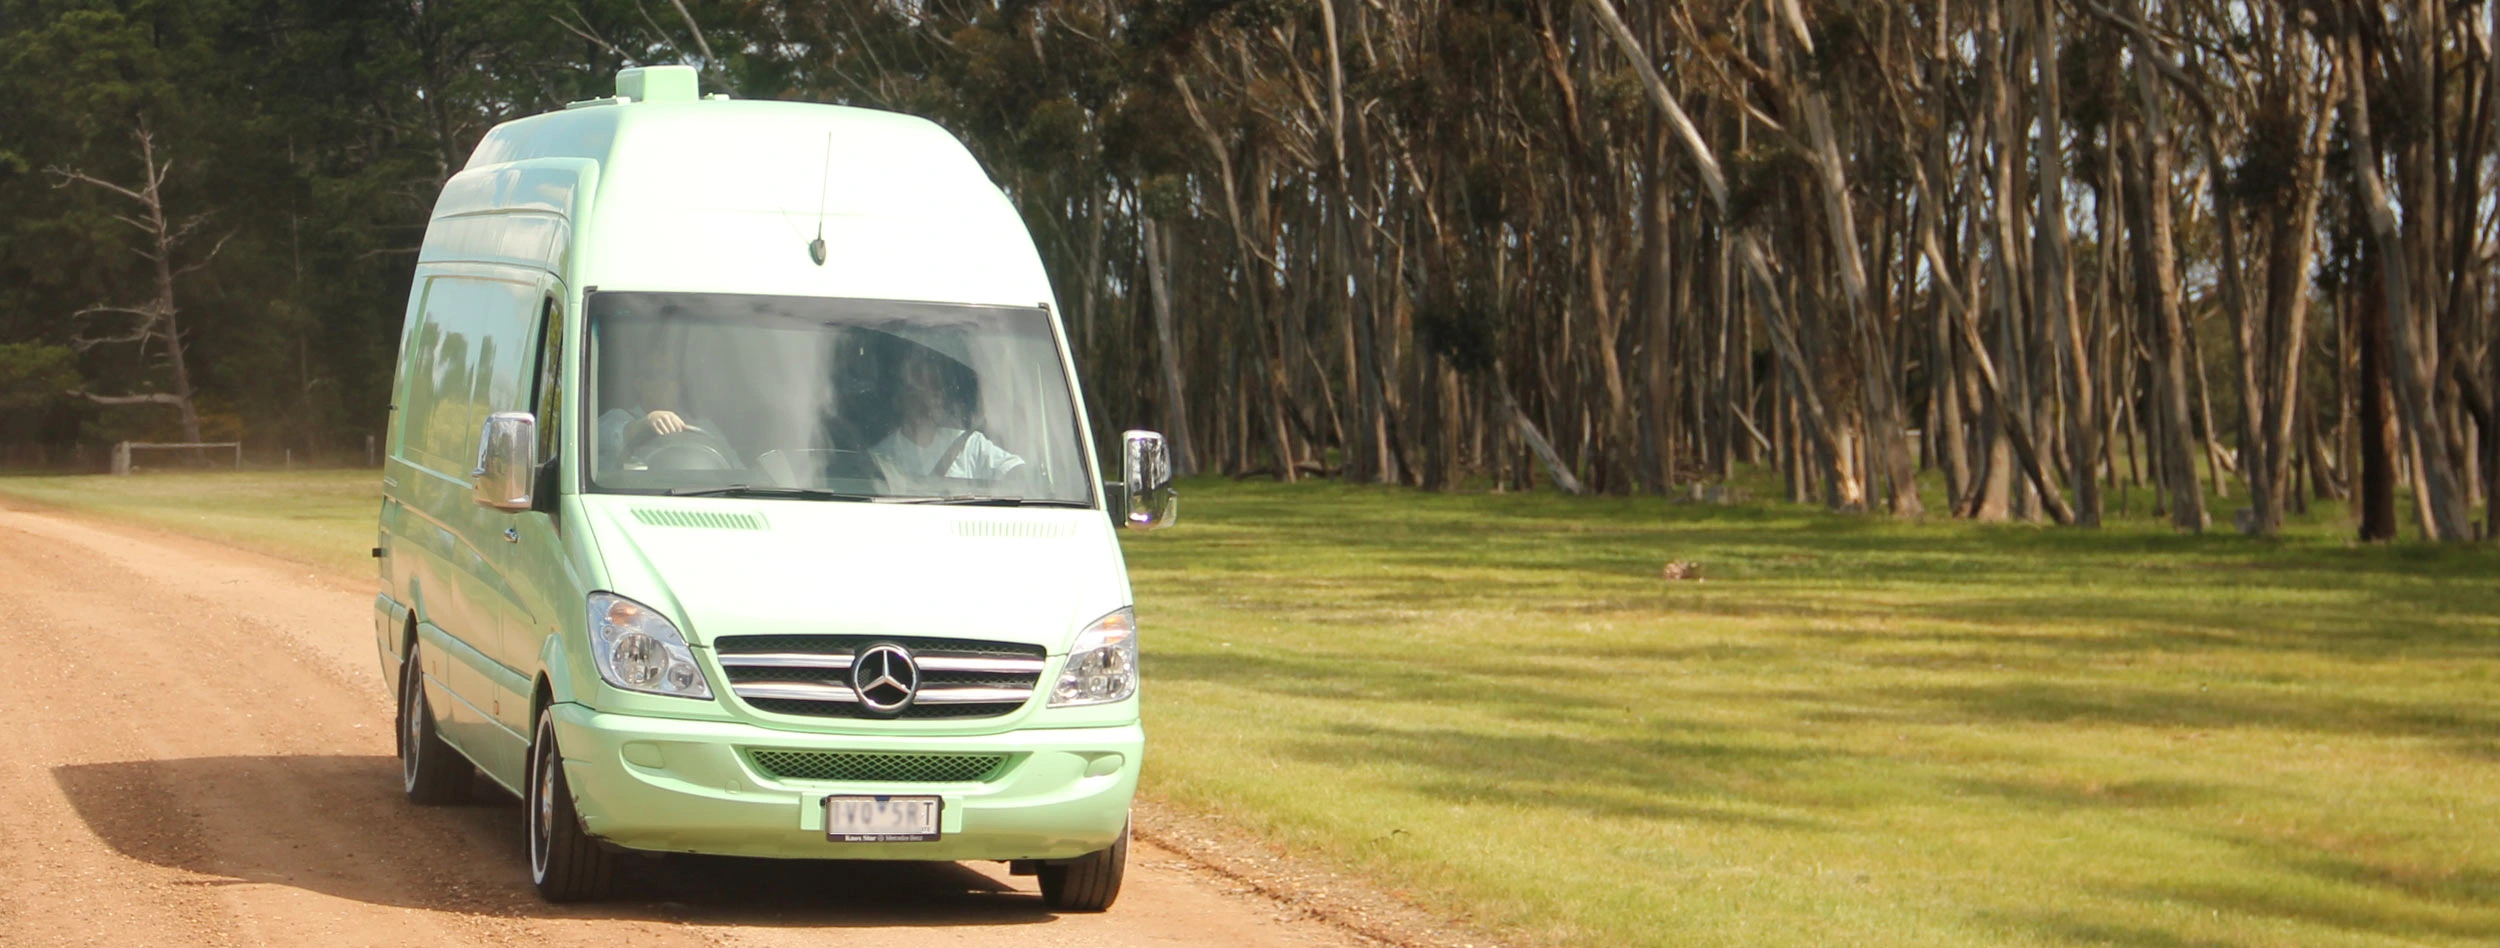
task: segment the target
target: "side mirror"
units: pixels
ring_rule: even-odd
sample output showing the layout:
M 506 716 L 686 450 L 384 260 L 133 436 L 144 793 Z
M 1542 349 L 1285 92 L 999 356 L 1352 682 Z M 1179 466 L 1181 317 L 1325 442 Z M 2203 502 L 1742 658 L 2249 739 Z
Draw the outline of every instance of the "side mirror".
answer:
M 1152 530 L 1170 526 L 1177 516 L 1177 500 L 1167 442 L 1161 434 L 1152 431 L 1130 430 L 1123 433 L 1123 472 L 1118 509 L 1120 525 L 1133 529 Z
M 534 415 L 523 412 L 502 412 L 489 415 L 481 427 L 477 466 L 471 473 L 474 503 L 506 512 L 522 511 L 531 508 L 536 470 L 535 456 L 536 440 Z

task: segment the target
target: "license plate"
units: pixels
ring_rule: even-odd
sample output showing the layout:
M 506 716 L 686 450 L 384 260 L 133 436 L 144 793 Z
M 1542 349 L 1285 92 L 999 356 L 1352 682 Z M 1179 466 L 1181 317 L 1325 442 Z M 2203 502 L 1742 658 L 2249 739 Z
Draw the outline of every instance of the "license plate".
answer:
M 934 796 L 837 796 L 825 797 L 825 827 L 828 840 L 835 842 L 913 842 L 938 840 L 942 798 Z

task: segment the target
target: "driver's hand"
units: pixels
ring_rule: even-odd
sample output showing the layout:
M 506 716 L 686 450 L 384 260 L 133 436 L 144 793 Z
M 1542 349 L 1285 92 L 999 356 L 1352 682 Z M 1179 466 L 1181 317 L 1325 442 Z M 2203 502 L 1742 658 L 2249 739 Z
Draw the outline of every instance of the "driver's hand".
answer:
M 675 413 L 667 410 L 656 410 L 647 414 L 644 420 L 654 436 L 665 436 L 691 430 L 691 426 Z

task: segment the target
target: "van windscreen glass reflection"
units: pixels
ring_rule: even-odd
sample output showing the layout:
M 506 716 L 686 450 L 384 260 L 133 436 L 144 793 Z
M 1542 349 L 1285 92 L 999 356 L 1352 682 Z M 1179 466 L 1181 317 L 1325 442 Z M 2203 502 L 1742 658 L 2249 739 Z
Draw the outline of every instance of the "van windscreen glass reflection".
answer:
M 801 499 L 1092 506 L 1092 493 L 1073 404 L 1047 310 L 1033 308 L 726 294 L 599 292 L 588 297 L 589 424 L 585 439 L 593 491 L 739 495 Z

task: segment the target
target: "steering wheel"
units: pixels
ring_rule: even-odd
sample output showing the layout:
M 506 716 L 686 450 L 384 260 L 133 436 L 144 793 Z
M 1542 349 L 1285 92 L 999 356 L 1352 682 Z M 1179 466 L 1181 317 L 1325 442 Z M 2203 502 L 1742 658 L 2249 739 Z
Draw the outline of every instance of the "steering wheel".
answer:
M 1005 496 L 1030 496 L 1038 490 L 1042 483 L 1031 463 L 1019 462 L 997 477 L 991 486 L 992 492 Z
M 874 479 L 880 491 L 906 490 L 911 485 L 917 484 L 918 480 L 887 458 L 873 451 L 861 452 L 874 468 Z
M 690 428 L 683 431 L 650 437 L 633 451 L 631 457 L 641 461 L 650 471 L 703 471 L 732 470 L 740 467 L 733 450 L 717 434 Z

